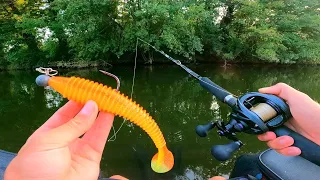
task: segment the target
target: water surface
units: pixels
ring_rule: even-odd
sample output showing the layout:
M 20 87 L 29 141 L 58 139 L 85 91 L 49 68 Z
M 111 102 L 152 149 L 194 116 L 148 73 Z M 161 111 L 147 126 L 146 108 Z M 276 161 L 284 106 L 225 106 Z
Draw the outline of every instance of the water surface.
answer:
M 212 158 L 210 151 L 212 145 L 230 142 L 218 136 L 213 130 L 207 138 L 201 138 L 196 135 L 195 128 L 198 124 L 204 124 L 212 120 L 221 119 L 227 122 L 228 118 L 229 108 L 219 102 L 208 93 L 191 77 L 177 66 L 164 66 L 141 66 L 137 68 L 133 97 L 141 105 L 154 117 L 163 133 L 169 147 L 175 155 L 175 165 L 173 170 L 165 174 L 155 174 L 150 167 L 150 161 L 156 150 L 150 138 L 138 127 L 130 123 L 126 123 L 117 135 L 116 140 L 108 142 L 102 159 L 101 168 L 102 174 L 106 177 L 116 174 L 120 174 L 131 179 L 173 179 L 180 180 L 196 179 L 201 180 L 216 175 L 228 175 L 232 169 L 235 159 L 244 153 L 259 153 L 267 148 L 265 144 L 259 141 L 254 135 L 241 134 L 237 135 L 245 144 L 230 160 L 222 163 Z M 17 152 L 31 134 L 42 124 L 60 107 L 67 102 L 59 94 L 52 90 L 36 86 L 35 82 L 38 72 L 33 72 L 19 71 L 15 72 L 0 72 L 0 149 Z M 284 82 L 306 93 L 316 100 L 320 100 L 320 75 L 318 67 L 278 66 L 229 66 L 225 69 L 216 65 L 191 66 L 191 68 L 201 75 L 206 76 L 232 93 L 238 95 L 280 82 Z M 115 87 L 116 83 L 113 79 L 101 74 L 95 69 L 87 69 L 85 70 L 61 70 L 59 75 L 68 76 L 78 76 L 90 79 Z M 121 91 L 129 96 L 131 91 L 133 67 L 125 66 L 116 66 L 108 70 L 121 78 Z M 117 117 L 114 124 L 116 129 L 120 126 L 122 119 Z

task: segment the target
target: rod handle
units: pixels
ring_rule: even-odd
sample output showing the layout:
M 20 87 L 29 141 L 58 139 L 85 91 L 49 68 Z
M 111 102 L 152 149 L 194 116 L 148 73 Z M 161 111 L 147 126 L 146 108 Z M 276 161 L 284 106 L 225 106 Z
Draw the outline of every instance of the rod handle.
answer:
M 294 140 L 294 142 L 293 146 L 295 146 L 301 149 L 301 154 L 300 156 L 311 162 L 320 166 L 320 146 L 312 141 L 294 131 L 285 126 L 281 126 L 273 130 L 277 136 L 282 136 L 286 135 L 291 136 Z

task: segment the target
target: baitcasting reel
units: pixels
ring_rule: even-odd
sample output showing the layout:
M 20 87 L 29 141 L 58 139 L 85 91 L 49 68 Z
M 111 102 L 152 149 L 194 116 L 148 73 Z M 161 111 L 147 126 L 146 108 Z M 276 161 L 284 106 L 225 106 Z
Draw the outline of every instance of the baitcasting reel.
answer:
M 205 137 L 211 129 L 217 127 L 219 136 L 223 136 L 233 141 L 231 143 L 224 145 L 216 145 L 212 147 L 211 152 L 216 159 L 220 161 L 224 161 L 229 159 L 234 151 L 238 150 L 243 145 L 241 141 L 236 138 L 236 132 L 244 132 L 250 134 L 261 134 L 279 127 L 291 117 L 291 114 L 288 105 L 280 98 L 274 95 L 251 92 L 244 95 L 238 98 L 236 98 L 226 91 L 211 81 L 207 78 L 200 78 L 200 84 L 207 89 L 221 101 L 229 105 L 232 109 L 229 122 L 226 124 L 220 120 L 209 123 L 205 125 L 200 125 L 196 127 L 196 133 L 201 137 Z
M 301 152 L 300 156 L 315 164 L 320 165 L 320 146 L 308 139 L 283 125 L 288 120 L 292 117 L 289 107 L 282 99 L 274 95 L 251 92 L 237 98 L 227 91 L 214 83 L 205 77 L 197 76 L 194 72 L 193 76 L 199 80 L 201 86 L 205 88 L 219 100 L 227 104 L 232 110 L 229 121 L 226 125 L 220 120 L 204 125 L 197 126 L 196 131 L 199 136 L 204 137 L 208 134 L 208 131 L 216 127 L 220 136 L 224 136 L 232 141 L 231 143 L 224 145 L 216 145 L 212 147 L 211 152 L 212 154 L 217 160 L 222 161 L 228 160 L 231 156 L 233 152 L 237 150 L 244 144 L 235 136 L 237 132 L 244 132 L 250 134 L 261 134 L 270 130 L 274 132 L 278 137 L 286 135 L 291 136 L 294 140 L 293 146 L 300 148 Z

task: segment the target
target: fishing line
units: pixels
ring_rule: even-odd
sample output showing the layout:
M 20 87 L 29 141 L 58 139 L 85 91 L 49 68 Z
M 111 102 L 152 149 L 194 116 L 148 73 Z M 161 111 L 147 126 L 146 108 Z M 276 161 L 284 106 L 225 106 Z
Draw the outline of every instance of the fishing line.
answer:
M 165 57 L 169 59 L 182 68 L 186 71 L 191 75 L 200 81 L 214 88 L 219 90 L 230 94 L 235 97 L 237 97 L 237 96 L 232 94 L 232 93 L 229 92 L 224 89 L 214 86 L 211 84 L 201 79 L 201 76 L 196 73 L 182 64 L 181 61 L 175 59 L 171 57 L 167 54 L 162 51 L 159 50 L 155 47 L 149 43 L 143 40 L 144 39 L 137 38 L 137 42 L 139 40 L 145 43 L 151 47 L 156 51 L 160 53 L 165 56 Z
M 132 84 L 131 89 L 131 93 L 130 98 L 132 99 L 134 87 L 135 85 L 136 70 L 137 62 L 137 55 L 138 49 L 137 51 L 138 47 L 138 40 L 137 38 L 136 45 L 136 50 L 135 59 L 133 73 Z M 113 136 L 111 136 L 108 140 L 108 142 L 112 142 L 115 141 L 117 136 L 116 136 L 117 134 L 120 130 L 124 124 L 127 120 L 128 119 L 123 118 L 123 121 L 117 131 L 116 132 L 114 126 L 112 126 L 113 132 Z
M 229 92 L 224 89 L 214 86 L 211 84 L 207 82 L 202 80 L 200 75 L 199 75 L 182 64 L 181 61 L 175 59 L 171 57 L 167 54 L 162 51 L 158 50 L 156 47 L 145 41 L 143 39 L 137 38 L 135 51 L 136 50 L 134 67 L 133 74 L 131 92 L 131 96 L 130 94 L 131 99 L 132 99 L 135 82 L 136 70 L 137 58 L 138 46 L 139 40 L 151 47 L 156 51 L 160 53 L 173 62 L 182 68 L 186 71 L 191 75 L 200 81 L 212 87 L 221 91 L 223 91 L 230 94 L 235 97 L 238 97 Z M 114 134 L 107 140 L 110 141 L 115 141 L 117 133 L 118 133 L 124 124 L 126 120 L 125 117 L 124 119 L 117 131 L 115 131 L 114 126 L 112 126 Z

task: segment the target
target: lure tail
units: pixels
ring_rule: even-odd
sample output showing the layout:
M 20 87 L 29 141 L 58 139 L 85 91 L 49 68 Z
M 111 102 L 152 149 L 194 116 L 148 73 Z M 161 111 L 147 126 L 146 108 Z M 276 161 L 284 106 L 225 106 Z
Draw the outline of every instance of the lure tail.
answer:
M 154 155 L 152 159 L 151 164 L 152 169 L 156 172 L 166 172 L 172 169 L 173 167 L 174 162 L 174 158 L 172 152 L 167 149 L 167 147 L 163 147 L 161 151 Z
M 107 112 L 114 114 L 129 120 L 135 124 L 139 126 L 150 136 L 158 150 L 158 152 L 153 158 L 151 162 L 151 166 L 154 171 L 158 173 L 163 173 L 167 172 L 173 168 L 174 163 L 174 159 L 172 154 L 167 148 L 165 140 L 161 131 L 156 123 L 150 115 L 140 106 L 126 96 L 125 96 L 118 91 L 111 88 L 95 82 L 81 78 L 73 77 L 63 77 L 55 76 L 51 77 L 46 75 L 41 75 L 37 77 L 36 82 L 39 86 L 49 86 L 51 87 L 64 96 L 64 97 L 82 104 L 85 104 L 88 100 L 92 100 L 96 102 L 100 111 Z

